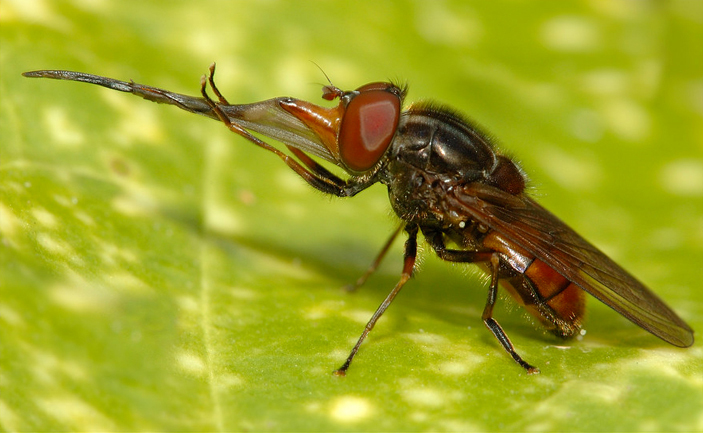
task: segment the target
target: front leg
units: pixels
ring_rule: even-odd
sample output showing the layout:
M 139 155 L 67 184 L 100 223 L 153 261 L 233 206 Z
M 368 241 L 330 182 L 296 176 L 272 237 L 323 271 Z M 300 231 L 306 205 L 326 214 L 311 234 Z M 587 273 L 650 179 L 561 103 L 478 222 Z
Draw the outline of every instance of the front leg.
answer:
M 284 143 L 300 160 L 304 165 L 289 155 L 281 151 L 277 148 L 258 138 L 242 126 L 232 121 L 222 109 L 229 104 L 214 83 L 215 65 L 213 63 L 209 69 L 209 75 L 201 79 L 201 93 L 203 100 L 210 108 L 215 117 L 221 121 L 233 132 L 245 138 L 260 147 L 275 154 L 290 168 L 294 171 L 309 184 L 315 188 L 325 193 L 341 197 L 351 197 L 376 182 L 373 178 L 359 178 L 353 177 L 345 181 L 324 168 L 303 152 L 293 147 L 289 143 Z M 206 88 L 208 82 L 222 105 L 218 105 L 207 93 Z

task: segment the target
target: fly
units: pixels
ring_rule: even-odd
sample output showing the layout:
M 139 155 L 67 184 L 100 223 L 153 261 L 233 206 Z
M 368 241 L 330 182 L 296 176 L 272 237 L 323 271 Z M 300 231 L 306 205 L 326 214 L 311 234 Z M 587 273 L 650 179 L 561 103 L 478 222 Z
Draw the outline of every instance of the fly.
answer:
M 491 279 L 482 320 L 508 354 L 529 373 L 538 373 L 540 369 L 524 361 L 492 314 L 499 288 L 506 290 L 549 331 L 562 338 L 573 337 L 581 328 L 587 292 L 642 328 L 674 346 L 687 347 L 693 344 L 693 330 L 653 292 L 527 194 L 525 176 L 514 161 L 498 152 L 488 138 L 460 114 L 446 107 L 427 103 L 414 104 L 402 110 L 407 88 L 388 82 L 374 82 L 346 92 L 330 84 L 323 87 L 323 100 L 338 101 L 336 106 L 327 108 L 289 97 L 281 97 L 249 104 L 230 104 L 214 85 L 214 63 L 201 81 L 201 97 L 192 97 L 140 84 L 72 71 L 50 70 L 27 72 L 23 76 L 80 81 L 134 94 L 155 102 L 169 104 L 222 122 L 232 131 L 274 154 L 314 188 L 333 196 L 350 197 L 379 182 L 387 186 L 391 205 L 401 222 L 400 228 L 390 238 L 369 270 L 356 284 L 362 284 L 379 263 L 400 231 L 405 231 L 404 261 L 400 279 L 372 316 L 345 362 L 334 374 L 345 375 L 361 344 L 411 276 L 415 265 L 419 232 L 438 256 L 445 261 L 479 264 Z M 310 154 L 339 167 L 349 175 L 343 180 L 312 159 Z M 286 153 L 254 136 L 253 131 L 283 143 L 291 153 Z M 208 83 L 217 100 L 207 94 Z

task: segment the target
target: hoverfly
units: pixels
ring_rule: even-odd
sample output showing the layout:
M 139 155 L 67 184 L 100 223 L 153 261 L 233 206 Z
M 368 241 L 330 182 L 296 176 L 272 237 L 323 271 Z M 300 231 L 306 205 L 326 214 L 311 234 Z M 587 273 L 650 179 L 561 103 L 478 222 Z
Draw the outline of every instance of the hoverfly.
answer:
M 391 243 L 402 230 L 407 233 L 401 278 L 372 316 L 345 362 L 334 374 L 344 375 L 365 338 L 411 276 L 415 265 L 419 231 L 440 258 L 447 261 L 479 264 L 491 277 L 482 320 L 508 354 L 529 373 L 538 373 L 539 369 L 523 360 L 492 313 L 500 284 L 553 334 L 565 338 L 572 337 L 580 330 L 585 308 L 586 291 L 637 325 L 674 346 L 687 347 L 693 344 L 693 330 L 649 289 L 525 193 L 525 176 L 511 158 L 497 152 L 489 139 L 457 112 L 442 106 L 426 103 L 413 104 L 403 112 L 402 107 L 407 89 L 388 82 L 374 82 L 346 92 L 330 84 L 323 87 L 323 100 L 339 100 L 336 106 L 327 108 L 289 97 L 281 97 L 249 104 L 230 104 L 214 85 L 214 63 L 201 81 L 201 97 L 192 97 L 140 84 L 72 71 L 46 70 L 23 73 L 28 77 L 39 77 L 86 82 L 137 95 L 155 102 L 168 104 L 221 121 L 232 131 L 276 155 L 309 184 L 322 192 L 341 197 L 351 197 L 378 182 L 387 186 L 392 208 L 401 220 L 401 226 L 391 237 L 370 269 L 357 283 L 362 284 L 383 257 Z M 349 174 L 346 179 L 340 178 L 312 159 L 310 154 L 337 166 Z M 255 132 L 283 143 L 291 153 L 286 153 L 251 134 Z M 208 83 L 217 100 L 207 94 Z

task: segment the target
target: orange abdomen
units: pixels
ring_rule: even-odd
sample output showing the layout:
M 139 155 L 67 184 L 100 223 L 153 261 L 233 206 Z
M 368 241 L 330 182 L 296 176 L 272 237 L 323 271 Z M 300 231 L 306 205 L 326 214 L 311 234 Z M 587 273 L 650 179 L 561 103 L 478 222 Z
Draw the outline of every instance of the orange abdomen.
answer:
M 504 259 L 518 275 L 502 279 L 503 285 L 517 301 L 521 304 L 553 333 L 562 337 L 568 337 L 573 335 L 581 328 L 581 321 L 585 312 L 585 294 L 580 288 L 544 262 L 536 258 L 525 250 L 515 245 L 495 232 L 491 232 L 483 239 L 483 245 L 502 254 Z

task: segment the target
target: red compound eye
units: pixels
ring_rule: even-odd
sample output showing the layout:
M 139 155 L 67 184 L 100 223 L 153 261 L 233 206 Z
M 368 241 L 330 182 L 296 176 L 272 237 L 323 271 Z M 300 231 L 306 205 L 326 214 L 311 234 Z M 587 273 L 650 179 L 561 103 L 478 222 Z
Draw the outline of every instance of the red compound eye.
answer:
M 338 140 L 341 160 L 350 169 L 357 172 L 363 172 L 372 168 L 381 158 L 389 146 L 398 125 L 400 113 L 400 96 L 392 91 L 395 87 L 386 83 L 372 83 L 357 89 L 360 93 L 349 102 L 341 122 L 340 131 Z

